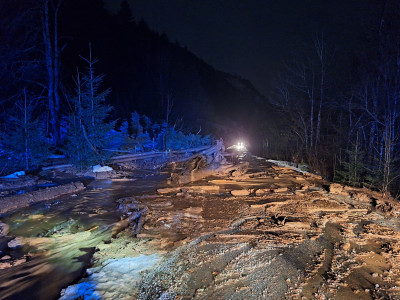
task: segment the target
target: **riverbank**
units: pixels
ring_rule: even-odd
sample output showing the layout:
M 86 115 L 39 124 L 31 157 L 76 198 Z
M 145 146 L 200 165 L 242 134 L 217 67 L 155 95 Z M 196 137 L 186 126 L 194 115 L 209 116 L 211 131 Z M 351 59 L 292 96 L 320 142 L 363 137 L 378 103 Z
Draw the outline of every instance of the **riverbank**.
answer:
M 0 197 L 0 214 L 8 212 L 28 206 L 34 203 L 45 201 L 53 200 L 59 197 L 67 195 L 79 193 L 85 189 L 83 183 L 78 181 L 72 183 L 41 189 L 31 192 L 4 197 Z
M 167 175 L 153 170 L 137 170 L 128 178 L 104 179 L 85 181 L 86 189 L 75 195 L 65 195 L 53 200 L 33 204 L 25 208 L 21 208 L 2 216 L 1 220 L 6 226 L 5 230 L 0 238 L 0 299 L 58 299 L 63 288 L 79 280 L 83 275 L 86 269 L 92 265 L 92 258 L 97 246 L 105 241 L 111 241 L 111 237 L 113 224 L 119 221 L 121 214 L 118 210 L 117 200 L 121 198 L 153 191 L 158 187 L 162 187 L 166 180 Z M 57 182 L 71 179 L 69 174 L 62 178 L 56 178 Z

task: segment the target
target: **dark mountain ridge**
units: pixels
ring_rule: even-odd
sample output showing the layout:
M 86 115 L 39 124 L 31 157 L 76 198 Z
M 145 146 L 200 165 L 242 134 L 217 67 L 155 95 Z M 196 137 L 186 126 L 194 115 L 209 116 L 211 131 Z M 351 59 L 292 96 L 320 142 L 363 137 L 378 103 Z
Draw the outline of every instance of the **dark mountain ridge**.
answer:
M 216 70 L 178 43 L 171 43 L 165 34 L 159 34 L 151 30 L 143 20 L 137 22 L 132 19 L 129 6 L 125 1 L 116 15 L 110 15 L 103 7 L 102 1 L 96 0 L 81 1 L 69 0 L 63 4 L 60 19 L 60 31 L 66 46 L 63 55 L 66 76 L 72 76 L 76 71 L 76 65 L 80 66 L 79 55 L 87 56 L 89 41 L 93 50 L 94 56 L 98 58 L 97 71 L 105 74 L 105 86 L 111 88 L 110 102 L 114 107 L 113 118 L 127 119 L 134 110 L 160 122 L 167 120 L 169 124 L 197 131 L 201 128 L 203 133 L 209 133 L 229 139 L 236 139 L 242 136 L 249 136 L 261 112 L 267 108 L 268 102 L 264 96 L 259 93 L 249 81 L 233 75 Z

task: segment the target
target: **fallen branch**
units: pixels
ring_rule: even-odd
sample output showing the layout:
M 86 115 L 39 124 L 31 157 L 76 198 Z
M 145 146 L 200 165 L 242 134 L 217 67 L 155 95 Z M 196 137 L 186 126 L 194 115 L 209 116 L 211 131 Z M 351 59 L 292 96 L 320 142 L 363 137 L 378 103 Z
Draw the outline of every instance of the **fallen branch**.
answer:
M 144 222 L 144 218 L 142 218 L 142 216 L 148 209 L 149 208 L 145 207 L 140 210 L 134 213 L 128 217 L 116 223 L 115 224 L 112 230 L 112 236 L 114 239 L 117 235 L 117 234 L 124 230 L 129 226 L 132 225 L 132 222 L 137 221 L 133 225 L 134 229 L 134 233 L 135 235 L 139 233 L 142 226 Z
M 71 164 L 64 164 L 62 165 L 56 165 L 52 166 L 42 167 L 42 170 L 46 170 L 61 169 L 70 168 L 74 166 Z

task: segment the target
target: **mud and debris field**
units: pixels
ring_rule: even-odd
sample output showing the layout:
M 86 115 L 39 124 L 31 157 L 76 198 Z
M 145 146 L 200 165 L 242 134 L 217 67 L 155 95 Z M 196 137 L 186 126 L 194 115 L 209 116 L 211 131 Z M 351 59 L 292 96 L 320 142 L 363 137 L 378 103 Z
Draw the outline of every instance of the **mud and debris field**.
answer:
M 137 238 L 166 253 L 160 264 L 145 275 L 136 297 L 143 299 L 400 299 L 400 237 L 399 206 L 394 200 L 367 189 L 354 188 L 326 182 L 318 176 L 275 165 L 257 157 L 247 157 L 247 172 L 231 172 L 227 175 L 210 177 L 198 182 L 159 190 L 158 194 L 133 200 L 124 199 L 124 204 L 137 200 L 148 208 L 143 226 Z
M 48 263 L 59 259 L 66 270 L 82 270 L 82 257 L 89 261 L 86 271 L 79 280 L 63 280 L 52 290 L 52 295 L 61 295 L 63 299 L 312 299 L 400 299 L 400 207 L 397 201 L 374 191 L 327 182 L 318 176 L 274 164 L 262 158 L 247 155 L 237 165 L 226 165 L 212 172 L 206 170 L 190 176 L 177 167 L 170 183 L 156 192 L 126 193 L 132 196 L 104 201 L 96 197 L 102 195 L 102 190 L 87 190 L 72 209 L 68 220 L 40 235 L 4 236 L 9 248 L 16 244 L 36 250 L 16 259 L 8 256 L 1 257 L 0 295 L 24 295 L 38 289 L 35 282 L 41 278 L 47 278 L 60 269 Z M 90 222 L 79 227 L 78 216 L 85 216 Z M 41 293 L 49 296 L 49 286 L 43 285 Z M 30 217 L 51 218 L 51 214 L 41 215 L 35 214 Z M 136 181 L 126 181 L 126 187 L 138 185 Z M 189 182 L 192 178 L 205 177 L 194 182 Z M 0 231 L 8 231 L 6 223 Z M 15 217 L 13 222 L 24 222 Z M 48 259 L 42 263 L 42 256 Z

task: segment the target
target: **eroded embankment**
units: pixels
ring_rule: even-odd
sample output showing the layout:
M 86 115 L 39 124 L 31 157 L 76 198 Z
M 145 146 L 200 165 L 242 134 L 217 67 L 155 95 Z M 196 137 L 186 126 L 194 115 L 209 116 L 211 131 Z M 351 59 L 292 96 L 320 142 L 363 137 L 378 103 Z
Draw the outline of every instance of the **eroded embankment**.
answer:
M 72 194 L 80 192 L 86 188 L 82 182 L 74 182 L 57 186 L 39 189 L 35 191 L 10 196 L 6 197 L 0 197 L 0 214 L 1 214 L 28 206 L 34 203 L 51 200 L 65 195 Z

